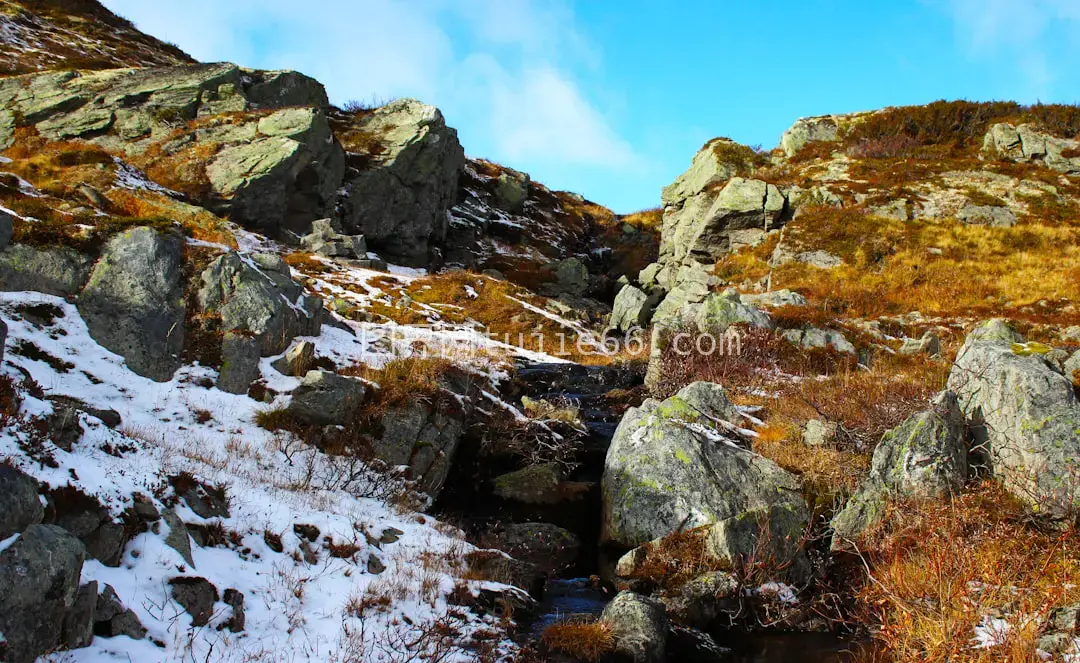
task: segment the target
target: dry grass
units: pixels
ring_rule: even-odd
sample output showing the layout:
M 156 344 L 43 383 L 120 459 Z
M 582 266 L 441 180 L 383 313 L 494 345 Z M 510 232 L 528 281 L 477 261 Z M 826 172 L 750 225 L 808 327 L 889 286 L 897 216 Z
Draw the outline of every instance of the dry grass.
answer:
M 772 269 L 772 288 L 789 288 L 801 292 L 815 305 L 834 314 L 870 318 L 913 311 L 954 316 L 981 315 L 989 307 L 996 309 L 1016 308 L 1042 300 L 1075 302 L 1080 296 L 1080 227 L 1050 223 L 1028 223 L 1009 228 L 975 226 L 949 221 L 899 221 L 872 217 L 858 210 L 816 209 L 787 225 L 786 240 L 807 250 L 821 249 L 842 257 L 844 264 L 828 270 L 794 262 Z M 719 266 L 722 276 L 734 282 L 770 273 L 764 252 L 750 248 L 727 258 Z
M 658 586 L 669 589 L 676 589 L 705 573 L 718 570 L 727 571 L 732 570 L 730 566 L 709 556 L 706 549 L 707 527 L 684 531 L 677 531 L 654 542 L 647 543 L 642 546 L 644 555 L 635 566 L 632 578 L 650 581 Z
M 590 662 L 596 662 L 614 650 L 615 646 L 614 634 L 609 626 L 602 622 L 594 620 L 575 619 L 555 623 L 545 629 L 541 637 L 543 644 L 552 650 L 566 654 L 578 660 Z
M 1039 529 L 1027 517 L 1024 508 L 995 484 L 987 483 L 953 502 L 923 502 L 892 505 L 881 529 L 872 533 L 860 544 L 873 576 L 858 594 L 868 618 L 882 625 L 878 638 L 883 650 L 880 659 L 894 661 L 957 662 L 1009 661 L 1031 663 L 1042 660 L 1035 653 L 1039 625 L 1052 609 L 1080 601 L 1080 540 L 1073 531 L 1055 532 Z M 1002 645 L 984 650 L 972 648 L 975 627 L 986 617 L 1005 617 L 1012 627 Z
M 440 381 L 449 371 L 458 370 L 449 359 L 434 357 L 404 357 L 392 360 L 380 369 L 375 369 L 362 363 L 340 371 L 344 375 L 355 376 L 379 385 L 379 389 L 369 393 L 364 405 L 364 415 L 368 417 L 380 416 L 390 407 L 419 399 L 429 399 L 441 393 Z

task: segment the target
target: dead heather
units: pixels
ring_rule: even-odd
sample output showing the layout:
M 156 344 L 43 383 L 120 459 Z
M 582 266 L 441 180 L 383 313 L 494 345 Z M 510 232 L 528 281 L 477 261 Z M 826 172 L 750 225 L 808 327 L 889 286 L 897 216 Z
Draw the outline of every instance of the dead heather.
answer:
M 1035 653 L 1041 625 L 1052 609 L 1080 601 L 1080 539 L 1072 532 L 1041 528 L 1022 505 L 989 480 L 953 501 L 908 502 L 891 505 L 882 527 L 859 542 L 862 559 L 870 573 L 859 594 L 865 621 L 881 625 L 878 640 L 882 650 L 878 657 L 882 661 L 972 662 L 979 663 L 1004 660 L 1031 663 L 1043 660 Z M 998 645 L 980 650 L 973 643 L 977 627 L 992 619 L 1001 619 L 1008 629 L 997 628 L 1000 641 Z

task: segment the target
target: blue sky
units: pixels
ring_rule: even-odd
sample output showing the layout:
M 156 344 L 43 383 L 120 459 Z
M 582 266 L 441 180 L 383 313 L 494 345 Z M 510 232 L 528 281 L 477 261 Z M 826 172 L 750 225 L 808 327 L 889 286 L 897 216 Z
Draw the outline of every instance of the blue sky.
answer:
M 105 5 L 154 35 L 174 42 L 203 61 L 232 61 L 256 68 L 294 68 L 322 80 L 335 103 L 411 96 L 439 106 L 458 133 L 467 153 L 508 164 L 555 188 L 573 190 L 623 213 L 658 205 L 660 189 L 686 168 L 699 146 L 720 134 L 751 145 L 773 146 L 796 117 L 959 98 L 1077 103 L 1080 93 L 1080 0 L 512 0 L 104 0 Z

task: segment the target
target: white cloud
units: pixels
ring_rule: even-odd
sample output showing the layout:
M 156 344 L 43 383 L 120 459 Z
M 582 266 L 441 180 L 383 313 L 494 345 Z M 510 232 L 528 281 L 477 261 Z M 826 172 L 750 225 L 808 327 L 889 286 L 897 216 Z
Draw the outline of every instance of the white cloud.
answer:
M 552 0 L 312 0 L 304 4 L 291 0 L 186 0 L 182 3 L 148 2 L 144 0 L 105 0 L 105 4 L 155 36 L 175 42 L 200 60 L 229 60 L 260 67 L 298 69 L 324 82 L 333 101 L 411 96 L 441 106 L 451 122 L 465 134 L 482 135 L 490 153 L 483 156 L 525 165 L 540 163 L 622 168 L 633 167 L 640 159 L 612 126 L 602 109 L 587 97 L 573 72 L 586 76 L 598 67 L 599 55 L 578 30 L 571 9 L 565 4 Z

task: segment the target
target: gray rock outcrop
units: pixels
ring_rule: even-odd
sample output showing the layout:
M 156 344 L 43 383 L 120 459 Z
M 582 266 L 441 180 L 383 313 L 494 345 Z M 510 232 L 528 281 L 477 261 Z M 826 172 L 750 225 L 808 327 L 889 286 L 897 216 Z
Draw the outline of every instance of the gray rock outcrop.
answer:
M 20 471 L 6 465 L 0 464 L 0 505 L 4 505 L 0 512 L 0 542 L 32 525 L 41 523 L 44 516 L 44 509 L 39 496 L 38 482 Z
M 709 525 L 758 510 L 782 509 L 794 515 L 790 522 L 802 524 L 779 538 L 794 540 L 800 538 L 809 515 L 796 478 L 771 462 L 740 445 L 731 420 L 738 415 L 717 384 L 695 383 L 666 401 L 647 400 L 640 408 L 632 408 L 625 414 L 606 456 L 602 485 L 603 507 L 603 534 L 606 539 L 632 548 L 679 530 Z
M 311 233 L 301 237 L 301 247 L 306 251 L 329 257 L 339 257 L 363 259 L 367 256 L 366 242 L 363 235 L 343 235 L 340 226 L 334 219 L 319 219 L 312 223 Z
M 839 125 L 835 116 L 828 115 L 814 117 L 800 118 L 788 129 L 782 135 L 780 145 L 787 157 L 792 157 L 808 144 L 812 142 L 837 142 L 839 138 Z
M 176 233 L 161 234 L 153 228 L 141 227 L 114 236 L 106 245 L 78 301 L 78 307 L 93 338 L 105 348 L 122 356 L 133 372 L 159 382 L 169 381 L 180 366 L 185 335 L 182 272 L 182 238 Z
M 455 130 L 447 126 L 441 112 L 436 108 L 411 99 L 399 99 L 358 120 L 358 128 L 377 146 L 364 156 L 364 168 L 346 177 L 342 222 L 346 232 L 364 235 L 369 245 L 385 257 L 412 266 L 428 265 L 431 247 L 440 244 L 446 235 L 448 220 L 447 210 L 455 203 L 459 174 L 466 160 Z
M 1074 513 L 1080 502 L 1080 431 L 1080 404 L 1071 381 L 1039 354 L 1043 347 L 1023 344 L 1023 337 L 1001 320 L 994 320 L 979 326 L 969 335 L 959 353 L 949 377 L 948 387 L 957 394 L 973 435 L 973 447 L 980 449 L 994 474 L 1013 493 L 1046 515 L 1061 517 Z
M 1072 175 L 1080 174 L 1080 140 L 1060 138 L 1049 134 L 1033 125 L 1027 124 L 1014 125 L 1005 123 L 1000 123 L 992 126 L 984 138 L 983 148 L 984 154 L 1020 161 L 1042 163 L 1059 172 Z
M 338 375 L 328 371 L 317 369 L 308 372 L 299 386 L 293 392 L 288 409 L 293 416 L 306 423 L 318 425 L 338 425 L 347 423 L 356 414 L 363 402 L 366 390 L 363 383 L 359 380 Z
M 45 248 L 18 244 L 13 244 L 0 253 L 0 289 L 7 291 L 31 290 L 63 297 L 71 297 L 77 295 L 89 278 L 93 263 L 90 258 L 66 247 Z

